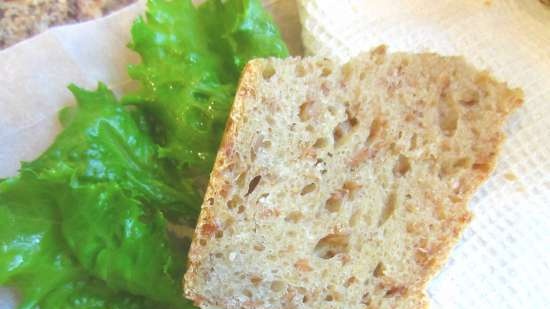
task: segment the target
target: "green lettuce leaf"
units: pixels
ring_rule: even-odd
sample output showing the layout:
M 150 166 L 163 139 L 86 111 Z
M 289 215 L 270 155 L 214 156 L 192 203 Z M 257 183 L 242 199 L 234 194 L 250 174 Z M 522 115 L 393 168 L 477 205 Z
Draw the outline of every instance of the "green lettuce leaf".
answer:
M 40 309 L 102 309 L 106 308 L 113 309 L 134 309 L 157 308 L 167 308 L 162 304 L 156 303 L 150 300 L 143 298 L 134 296 L 124 292 L 119 292 L 106 288 L 103 282 L 82 275 L 80 277 L 59 286 L 49 293 L 40 304 Z
M 44 186 L 30 175 L 18 175 L 20 176 L 0 182 L 0 284 L 17 287 L 22 296 L 21 308 L 34 308 L 41 299 L 59 284 L 74 277 L 78 272 L 73 259 L 63 252 L 67 251 L 63 243 L 59 225 L 60 218 L 55 208 L 51 192 L 56 189 L 55 186 Z
M 146 19 L 137 19 L 132 28 L 132 40 L 130 47 L 140 54 L 143 63 L 129 67 L 130 76 L 141 83 L 142 89 L 136 94 L 126 98 L 126 102 L 138 104 L 149 116 L 154 127 L 153 136 L 161 146 L 160 155 L 168 160 L 184 179 L 192 181 L 198 190 L 202 190 L 213 163 L 237 85 L 239 75 L 246 62 L 252 58 L 269 56 L 284 57 L 289 54 L 275 25 L 258 0 L 231 0 L 227 1 L 209 0 L 198 8 L 193 7 L 190 0 L 171 1 L 149 1 Z
M 269 15 L 263 8 L 261 2 L 256 0 L 223 1 L 208 1 L 199 7 L 199 15 L 205 29 L 209 36 L 208 44 L 210 50 L 221 56 L 225 69 L 219 73 L 225 76 L 225 81 L 235 87 L 241 72 L 248 61 L 255 58 L 268 57 L 279 57 L 283 58 L 288 56 L 288 50 L 280 35 L 279 31 Z
M 59 188 L 56 184 L 50 184 L 39 181 L 31 174 L 23 172 L 17 177 L 2 181 L 0 185 L 0 257 L 0 284 L 16 287 L 21 297 L 20 309 L 39 308 L 43 309 L 64 308 L 156 308 L 152 302 L 123 292 L 116 292 L 110 289 L 103 283 L 89 277 L 72 256 L 64 241 L 60 231 L 60 218 L 54 206 L 55 202 L 52 198 Z
M 164 182 L 164 176 L 156 158 L 156 146 L 142 130 L 136 117 L 119 104 L 111 91 L 101 84 L 95 92 L 85 91 L 74 86 L 70 86 L 79 105 L 62 110 L 60 118 L 65 128 L 50 148 L 34 162 L 24 164 L 18 177 L 2 181 L 0 195 L 0 215 L 2 254 L 0 265 L 9 271 L 0 273 L 0 282 L 18 287 L 24 295 L 23 307 L 31 307 L 43 300 L 53 301 L 48 295 L 63 286 L 65 292 L 56 292 L 57 298 L 69 301 L 67 290 L 83 290 L 83 276 L 90 275 L 103 281 L 103 288 L 96 287 L 93 294 L 74 304 L 97 304 L 118 302 L 119 297 L 101 299 L 105 295 L 114 295 L 116 291 L 124 291 L 172 306 L 187 306 L 188 302 L 181 297 L 180 285 L 185 259 L 186 249 L 176 245 L 167 235 L 165 217 L 161 211 L 165 210 L 182 216 L 195 218 L 197 213 L 190 213 L 183 205 L 182 194 Z

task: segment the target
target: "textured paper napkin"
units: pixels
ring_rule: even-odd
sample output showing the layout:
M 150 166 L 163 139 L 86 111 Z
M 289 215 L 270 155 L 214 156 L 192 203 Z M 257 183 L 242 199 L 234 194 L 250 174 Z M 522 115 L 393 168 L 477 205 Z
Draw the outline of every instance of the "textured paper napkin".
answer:
M 536 0 L 437 0 L 394 1 L 380 0 L 301 0 L 300 11 L 303 26 L 302 31 L 306 52 L 326 55 L 344 62 L 352 56 L 381 44 L 387 44 L 391 51 L 432 51 L 447 55 L 462 55 L 478 68 L 490 70 L 498 79 L 508 82 L 511 86 L 524 88 L 526 104 L 512 116 L 506 128 L 508 139 L 503 148 L 497 168 L 493 175 L 475 196 L 470 206 L 475 215 L 474 220 L 453 252 L 446 266 L 430 285 L 428 291 L 434 308 L 550 308 L 550 9 Z
M 31 39 L 0 51 L 0 179 L 17 174 L 21 161 L 29 161 L 34 159 L 50 145 L 60 129 L 57 119 L 57 113 L 63 106 L 74 103 L 73 97 L 67 89 L 69 82 L 94 90 L 98 81 L 103 81 L 119 95 L 135 87 L 135 83 L 131 81 L 126 72 L 127 64 L 139 62 L 138 56 L 126 47 L 130 39 L 130 27 L 136 16 L 143 13 L 145 0 L 142 0 L 135 4 L 104 18 L 75 25 L 53 28 Z M 297 6 L 295 0 L 263 0 L 264 5 L 272 15 L 278 25 L 292 54 L 302 54 L 302 49 Z M 0 287 L 0 309 L 13 308 L 13 299 L 8 290 Z M 198 3 L 203 0 L 193 0 Z

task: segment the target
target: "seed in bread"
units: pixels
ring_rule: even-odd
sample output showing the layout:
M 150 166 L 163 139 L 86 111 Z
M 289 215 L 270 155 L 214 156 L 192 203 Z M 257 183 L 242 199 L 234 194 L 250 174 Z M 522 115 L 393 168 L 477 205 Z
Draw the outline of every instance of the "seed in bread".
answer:
M 251 61 L 245 68 L 212 174 L 189 255 L 189 268 L 185 277 L 185 295 L 203 308 L 424 308 L 429 304 L 424 292 L 427 282 L 442 265 L 471 217 L 466 203 L 493 169 L 503 138 L 502 126 L 507 116 L 522 103 L 522 93 L 492 79 L 487 72 L 479 72 L 459 57 L 444 57 L 434 54 L 388 54 L 382 46 L 339 67 L 329 60 L 320 58 L 260 59 Z

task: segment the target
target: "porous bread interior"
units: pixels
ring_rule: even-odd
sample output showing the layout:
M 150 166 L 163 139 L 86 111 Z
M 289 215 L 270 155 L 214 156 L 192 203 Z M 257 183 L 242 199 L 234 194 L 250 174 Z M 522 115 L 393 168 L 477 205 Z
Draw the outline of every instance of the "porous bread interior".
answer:
M 322 57 L 252 60 L 245 69 L 212 175 L 189 256 L 189 268 L 185 278 L 185 295 L 203 308 L 421 308 L 429 306 L 424 291 L 427 282 L 445 260 L 471 216 L 466 203 L 493 168 L 496 156 L 503 139 L 502 124 L 508 114 L 522 103 L 522 93 L 492 79 L 487 72 L 479 72 L 458 57 L 442 57 L 435 54 L 386 54 L 384 46 L 358 57 L 341 67 Z

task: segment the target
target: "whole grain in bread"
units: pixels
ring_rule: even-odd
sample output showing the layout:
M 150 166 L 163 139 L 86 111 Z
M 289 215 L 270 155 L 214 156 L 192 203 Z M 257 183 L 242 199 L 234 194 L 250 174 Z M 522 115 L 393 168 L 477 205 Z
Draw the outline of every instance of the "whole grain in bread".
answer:
M 185 277 L 185 295 L 203 308 L 421 308 L 428 304 L 424 291 L 427 282 L 441 266 L 471 217 L 466 203 L 492 170 L 503 138 L 502 126 L 508 114 L 522 104 L 522 94 L 491 78 L 487 72 L 479 72 L 458 57 L 442 57 L 435 54 L 388 54 L 382 46 L 339 67 L 329 60 L 320 58 L 253 60 L 246 66 L 211 177 L 189 256 L 189 268 Z

